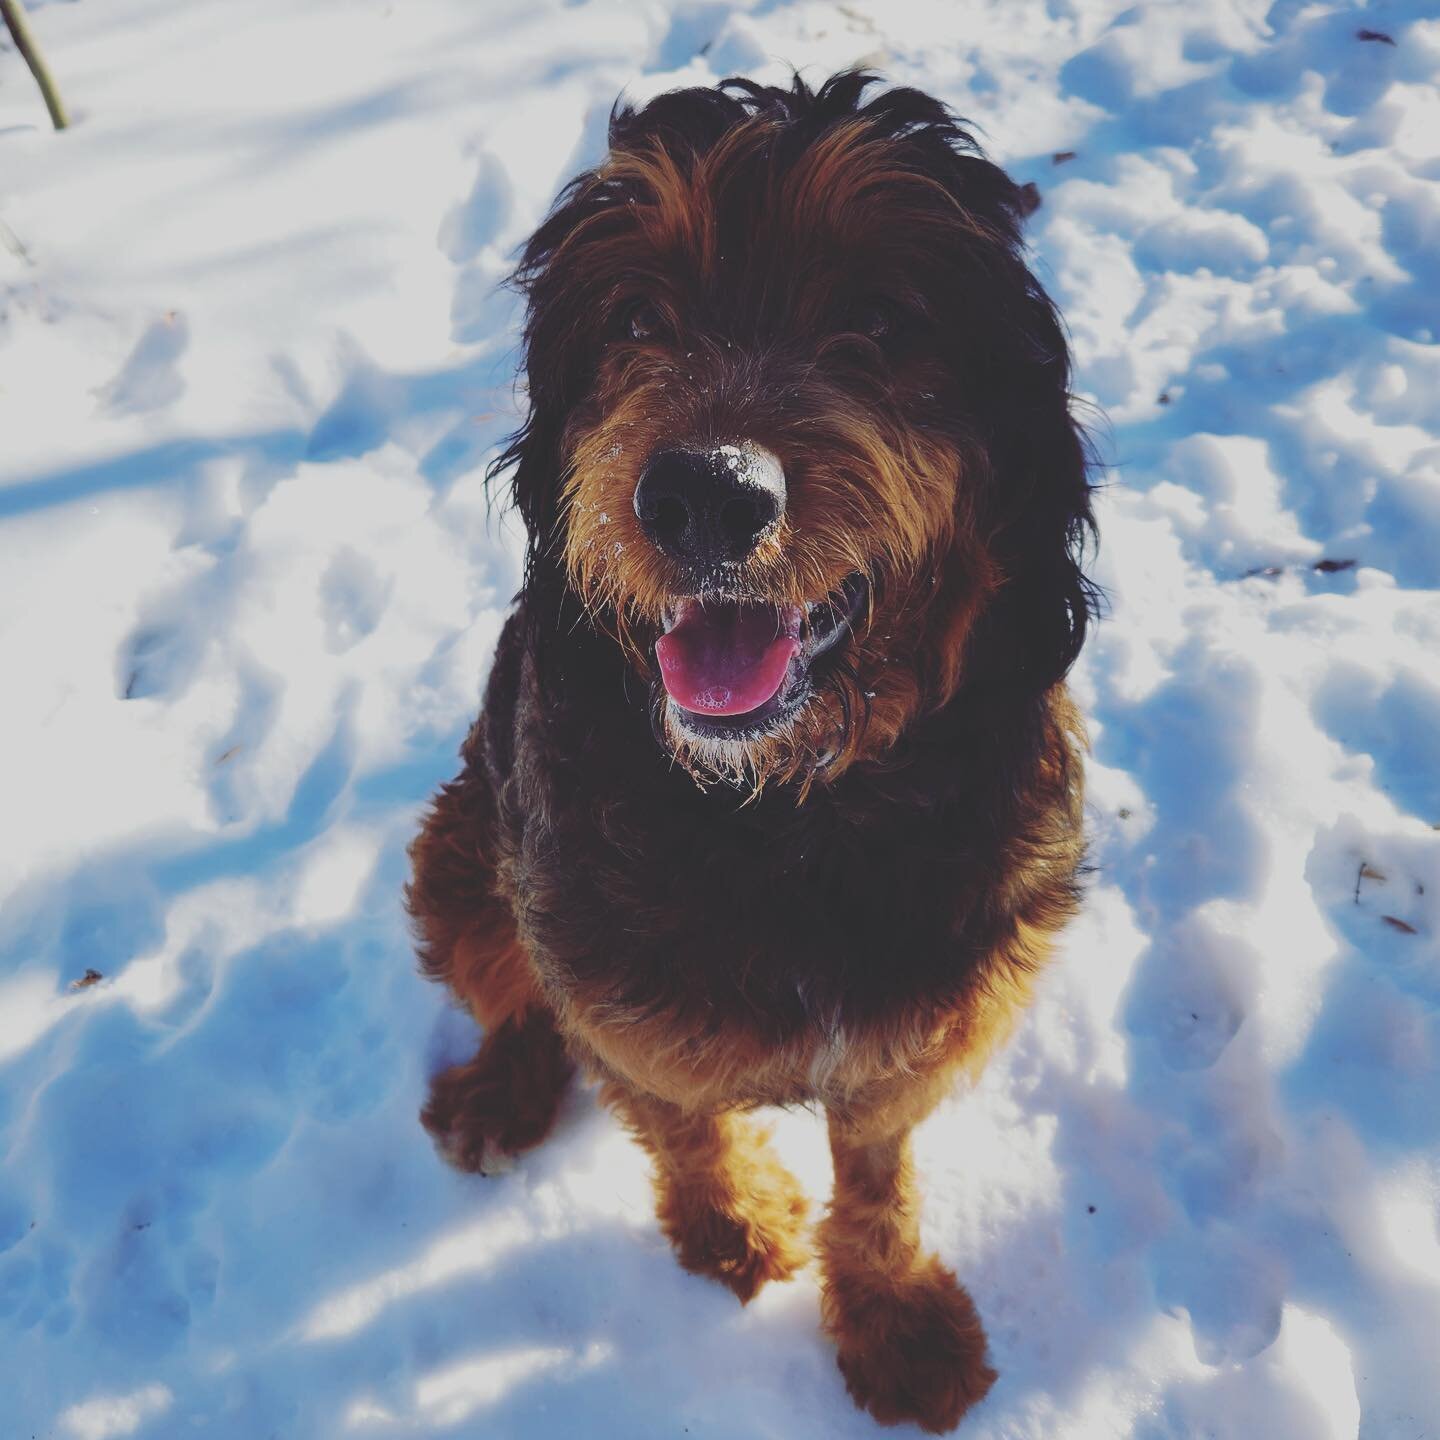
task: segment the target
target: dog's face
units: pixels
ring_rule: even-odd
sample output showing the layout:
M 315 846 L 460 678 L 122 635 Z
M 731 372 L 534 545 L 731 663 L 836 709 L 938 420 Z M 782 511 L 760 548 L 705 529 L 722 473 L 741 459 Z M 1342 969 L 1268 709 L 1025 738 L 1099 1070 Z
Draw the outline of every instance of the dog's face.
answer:
M 832 773 L 890 748 L 918 712 L 954 696 L 987 612 L 1011 613 L 1018 670 L 1043 689 L 1060 676 L 1077 648 L 1088 600 L 1071 552 L 1087 516 L 1083 456 L 1066 407 L 1067 356 L 1051 309 L 1018 257 L 1017 192 L 931 99 L 898 90 L 862 104 L 866 76 L 841 76 L 815 94 L 730 82 L 719 90 L 679 92 L 613 118 L 609 159 L 573 183 L 528 247 L 520 276 L 530 298 L 527 350 L 531 416 L 502 463 L 516 463 L 515 493 L 532 532 L 532 570 L 553 563 L 596 622 L 653 682 L 661 739 L 696 776 L 763 783 Z

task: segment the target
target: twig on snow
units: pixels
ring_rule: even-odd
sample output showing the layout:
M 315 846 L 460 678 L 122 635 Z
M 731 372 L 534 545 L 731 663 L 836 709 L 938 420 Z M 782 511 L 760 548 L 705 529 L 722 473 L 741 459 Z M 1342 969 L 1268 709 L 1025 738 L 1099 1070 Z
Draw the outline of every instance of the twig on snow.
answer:
M 21 0 L 0 0 L 0 15 L 37 82 L 56 130 L 62 130 L 68 126 L 68 116 L 52 76 L 31 30 Z

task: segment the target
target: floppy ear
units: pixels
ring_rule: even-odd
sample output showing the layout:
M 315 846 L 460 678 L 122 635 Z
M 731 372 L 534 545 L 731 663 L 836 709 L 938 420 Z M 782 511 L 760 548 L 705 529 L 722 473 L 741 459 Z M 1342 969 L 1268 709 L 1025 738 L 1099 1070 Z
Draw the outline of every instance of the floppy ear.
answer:
M 1083 552 L 1094 531 L 1088 474 L 1092 455 L 1071 411 L 1069 350 L 1055 308 L 1023 259 L 1024 195 L 1000 167 L 987 160 L 964 124 L 937 99 L 900 87 L 877 95 L 859 113 L 882 133 L 906 140 L 915 169 L 945 190 L 953 203 L 949 282 L 956 311 L 952 361 L 970 398 L 968 427 L 982 435 L 991 470 L 983 522 L 1004 581 L 977 633 L 989 678 L 1003 677 L 1027 693 L 1039 694 L 1064 677 L 1080 650 L 1100 593 L 1080 569 Z M 873 77 L 845 76 L 850 98 Z
M 526 298 L 527 311 L 523 339 L 523 367 L 526 378 L 527 416 L 489 467 L 486 478 L 492 485 L 508 473 L 510 497 L 525 523 L 528 538 L 527 583 L 554 552 L 564 474 L 563 440 L 567 418 L 588 390 L 597 359 L 593 320 L 600 300 L 598 276 L 575 253 L 613 232 L 624 216 L 617 189 L 598 172 L 584 172 L 567 185 L 525 247 L 510 283 Z
M 558 492 L 560 481 L 559 427 L 564 410 L 562 404 L 537 402 L 533 384 L 529 387 L 528 413 L 519 428 L 508 437 L 506 448 L 488 464 L 485 481 L 492 491 L 508 472 L 509 501 L 521 515 L 526 531 L 525 581 L 527 588 L 536 577 L 541 557 L 552 544 L 558 520 Z
M 956 203 L 958 221 L 954 265 L 961 318 L 955 360 L 971 398 L 971 422 L 983 436 L 990 472 L 981 510 L 991 552 L 1003 579 L 978 635 L 990 681 L 1002 678 L 1021 692 L 1039 695 L 1063 678 L 1078 655 L 1100 594 L 1081 568 L 1086 546 L 1095 537 L 1088 476 L 1093 454 L 1071 411 L 1069 350 L 1057 310 L 1024 261 L 1022 231 L 1024 209 L 1021 191 L 999 168 L 983 158 L 967 134 L 952 122 L 949 128 L 946 185 Z
M 527 243 L 510 283 L 526 298 L 526 318 L 522 341 L 527 411 L 522 423 L 487 469 L 487 483 L 493 486 L 508 474 L 510 498 L 525 523 L 528 543 L 527 576 L 552 540 L 558 520 L 558 497 L 562 480 L 560 447 L 565 417 L 576 393 L 575 361 L 567 356 L 566 336 L 559 315 L 561 281 L 552 264 L 556 251 L 581 220 L 582 189 L 594 177 L 588 174 L 577 178 L 560 196 L 548 216 Z
M 996 601 L 1015 678 L 1026 689 L 1038 694 L 1063 679 L 1081 650 L 1089 621 L 1098 611 L 1099 590 L 1082 572 L 1085 549 L 1095 536 L 1088 474 L 1093 458 L 1087 439 L 1071 413 L 1069 351 L 1055 307 L 1015 253 L 1014 289 L 1001 317 L 1000 353 L 1005 357 L 995 376 L 1000 388 L 990 446 L 997 526 L 992 545 L 1006 580 Z

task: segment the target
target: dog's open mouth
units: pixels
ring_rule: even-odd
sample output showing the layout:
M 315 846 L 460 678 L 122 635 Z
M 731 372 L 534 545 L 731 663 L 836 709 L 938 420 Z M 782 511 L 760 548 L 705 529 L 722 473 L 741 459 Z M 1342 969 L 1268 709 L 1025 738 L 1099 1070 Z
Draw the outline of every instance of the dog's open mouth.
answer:
M 839 645 L 868 601 L 868 584 L 860 574 L 853 574 L 828 598 L 802 607 L 743 600 L 684 597 L 667 607 L 664 630 L 655 647 L 664 688 L 685 727 L 707 737 L 726 739 L 749 738 L 776 728 L 798 711 L 810 696 L 812 668 Z

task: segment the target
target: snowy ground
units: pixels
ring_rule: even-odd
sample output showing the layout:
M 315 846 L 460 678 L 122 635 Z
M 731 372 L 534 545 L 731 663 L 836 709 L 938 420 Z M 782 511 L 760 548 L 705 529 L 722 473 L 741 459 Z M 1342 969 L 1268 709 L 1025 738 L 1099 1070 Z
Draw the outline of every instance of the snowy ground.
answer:
M 452 767 L 518 567 L 515 535 L 487 524 L 479 467 L 512 420 L 513 303 L 493 286 L 560 181 L 597 153 L 612 98 L 797 63 L 818 75 L 861 59 L 937 92 L 982 125 L 993 153 L 1042 192 L 1033 245 L 1074 332 L 1081 389 L 1108 415 L 1100 572 L 1113 606 L 1076 673 L 1096 739 L 1090 796 L 1097 872 L 1090 900 L 1016 1045 L 921 1132 L 929 1237 L 975 1293 L 1003 1379 L 965 1426 L 967 1436 L 1422 1440 L 1440 1435 L 1440 13 L 1430 4 L 1123 4 L 1118 0 L 560 5 L 551 0 L 51 0 L 33 14 L 77 123 L 56 137 L 17 56 L 0 51 L 0 1422 L 14 1437 L 697 1436 L 818 1440 L 877 1433 L 849 1404 L 817 1323 L 814 1279 L 771 1289 L 749 1308 L 676 1268 L 653 1223 L 641 1157 L 583 1092 L 553 1142 L 504 1179 L 463 1178 L 440 1165 L 414 1119 L 428 1071 L 472 1044 L 468 1023 L 414 976 L 397 899 L 418 805 Z M 816 1120 L 784 1117 L 782 1148 L 823 1197 L 827 1160 Z

